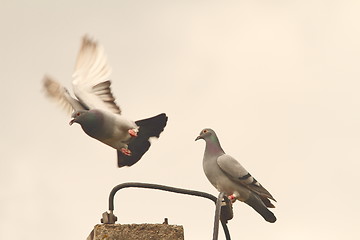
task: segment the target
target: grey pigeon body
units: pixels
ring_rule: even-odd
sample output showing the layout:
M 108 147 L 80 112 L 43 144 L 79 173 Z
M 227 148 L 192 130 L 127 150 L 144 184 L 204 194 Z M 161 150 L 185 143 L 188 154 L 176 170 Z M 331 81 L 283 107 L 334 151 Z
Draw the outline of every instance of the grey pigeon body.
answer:
M 136 121 L 130 120 L 122 115 L 121 109 L 115 102 L 115 98 L 112 93 L 110 77 L 111 69 L 108 64 L 103 48 L 93 40 L 85 36 L 83 39 L 76 63 L 72 84 L 76 98 L 72 97 L 67 89 L 51 78 L 46 75 L 44 79 L 44 88 L 48 96 L 58 101 L 69 113 L 73 111 L 70 124 L 79 123 L 86 134 L 117 150 L 118 163 L 118 167 L 131 166 L 141 159 L 150 146 L 150 137 L 159 137 L 165 127 L 167 122 L 167 116 L 163 113 L 151 118 Z M 131 90 L 130 84 L 121 84 Z
M 229 155 L 226 154 L 221 147 L 220 143 L 215 132 L 211 129 L 208 128 L 201 131 L 200 135 L 195 139 L 205 139 L 206 145 L 203 160 L 203 167 L 205 174 L 210 182 L 219 192 L 223 192 L 227 195 L 246 203 L 259 213 L 265 220 L 272 223 L 276 221 L 276 216 L 267 208 L 274 208 L 274 206 L 269 199 L 275 201 L 271 194 L 235 159 Z

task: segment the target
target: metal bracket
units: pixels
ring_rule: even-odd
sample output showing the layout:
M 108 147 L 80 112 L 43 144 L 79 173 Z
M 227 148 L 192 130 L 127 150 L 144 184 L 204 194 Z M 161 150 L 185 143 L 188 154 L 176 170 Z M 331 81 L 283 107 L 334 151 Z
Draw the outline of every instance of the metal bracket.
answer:
M 113 224 L 117 221 L 117 217 L 114 215 L 112 210 L 108 212 L 104 212 L 102 215 L 101 223 L 108 224 Z
M 109 198 L 109 212 L 103 213 L 102 217 L 101 222 L 105 224 L 113 224 L 117 221 L 117 217 L 113 214 L 114 206 L 114 199 L 115 195 L 120 189 L 127 188 L 141 188 L 154 189 L 176 193 L 189 195 L 206 198 L 212 201 L 216 204 L 214 224 L 213 235 L 213 240 L 218 240 L 218 235 L 219 221 L 221 222 L 226 238 L 226 240 L 230 240 L 230 234 L 226 224 L 230 220 L 233 218 L 233 214 L 231 201 L 228 199 L 224 193 L 220 193 L 218 198 L 210 194 L 203 192 L 192 190 L 178 188 L 162 185 L 145 183 L 131 182 L 116 185 L 110 193 Z

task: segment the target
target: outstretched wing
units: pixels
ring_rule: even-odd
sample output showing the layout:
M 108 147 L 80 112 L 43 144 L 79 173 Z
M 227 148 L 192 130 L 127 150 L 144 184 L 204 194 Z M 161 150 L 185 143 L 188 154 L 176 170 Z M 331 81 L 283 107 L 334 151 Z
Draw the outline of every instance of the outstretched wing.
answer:
M 47 96 L 59 102 L 60 104 L 65 110 L 68 114 L 71 114 L 73 110 L 74 111 L 82 110 L 86 109 L 79 101 L 72 97 L 70 95 L 67 89 L 54 80 L 50 77 L 49 76 L 45 76 L 43 80 L 43 86 Z
M 80 50 L 78 55 L 72 82 L 75 95 L 80 100 L 82 104 L 87 106 L 90 110 L 96 108 L 118 114 L 122 113 L 121 112 L 120 108 L 116 105 L 115 100 L 110 88 L 111 84 L 110 78 L 111 70 L 110 66 L 109 66 L 102 46 L 98 45 L 98 43 L 86 36 L 84 36 Z
M 225 173 L 228 176 L 233 180 L 238 183 L 244 186 L 262 197 L 269 198 L 275 201 L 276 201 L 272 196 L 251 174 L 235 159 L 229 155 L 225 154 L 217 158 L 217 162 L 220 167 Z

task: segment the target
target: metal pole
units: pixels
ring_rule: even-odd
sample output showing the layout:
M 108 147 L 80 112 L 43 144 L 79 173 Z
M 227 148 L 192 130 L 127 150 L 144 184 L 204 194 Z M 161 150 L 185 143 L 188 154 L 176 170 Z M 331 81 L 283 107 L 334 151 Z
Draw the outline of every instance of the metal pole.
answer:
M 218 238 L 218 234 L 220 218 L 221 210 L 222 201 L 225 193 L 221 192 L 218 197 L 216 203 L 215 217 L 214 221 L 213 236 L 213 240 L 217 240 Z

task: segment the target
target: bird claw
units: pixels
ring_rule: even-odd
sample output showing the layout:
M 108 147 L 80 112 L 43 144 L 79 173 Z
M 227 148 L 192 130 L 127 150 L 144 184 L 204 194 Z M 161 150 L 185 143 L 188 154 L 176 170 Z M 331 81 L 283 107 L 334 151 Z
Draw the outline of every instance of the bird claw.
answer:
M 131 151 L 130 150 L 126 148 L 122 148 L 121 151 L 124 155 L 131 156 Z
M 136 129 L 129 129 L 128 132 L 129 133 L 131 137 L 137 137 L 137 134 L 138 130 Z
M 232 195 L 229 195 L 228 198 L 233 204 L 236 200 L 236 197 L 233 193 Z

